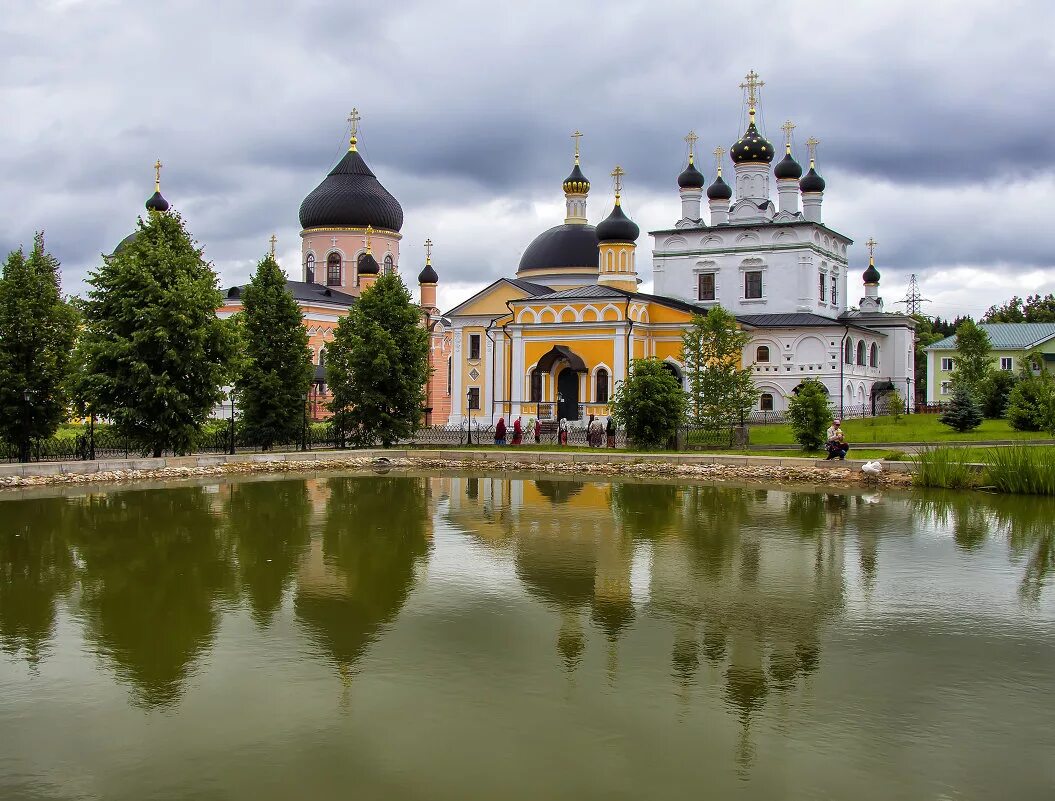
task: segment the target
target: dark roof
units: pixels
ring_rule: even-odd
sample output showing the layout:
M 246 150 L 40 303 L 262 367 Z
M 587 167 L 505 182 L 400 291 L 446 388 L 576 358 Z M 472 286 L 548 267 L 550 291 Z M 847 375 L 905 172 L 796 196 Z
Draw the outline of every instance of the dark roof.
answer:
M 562 359 L 566 360 L 571 368 L 577 372 L 588 372 L 588 368 L 583 359 L 566 346 L 560 345 L 555 345 L 537 361 L 537 368 L 542 372 L 549 372 L 555 364 Z
M 783 159 L 778 163 L 774 169 L 774 174 L 777 179 L 799 179 L 802 175 L 802 167 L 794 158 L 788 150 Z
M 138 235 L 139 231 L 138 230 L 133 232 L 120 241 L 114 250 L 112 255 L 116 255 L 118 253 L 124 248 L 132 243 Z
M 840 319 L 834 319 L 807 312 L 797 313 L 736 315 L 736 319 L 742 324 L 759 328 L 827 327 L 838 328 L 847 326 L 872 331 L 862 326 Z M 871 332 L 885 336 L 876 332 Z
M 673 308 L 691 313 L 706 314 L 706 308 L 681 299 L 625 290 L 598 284 L 580 286 L 510 302 L 524 302 L 540 300 L 566 300 L 604 298 L 611 298 L 623 300 L 630 299 L 636 299 L 654 302 Z
M 724 180 L 721 175 L 717 175 L 714 182 L 707 188 L 707 196 L 709 200 L 728 200 L 732 198 L 732 189 Z
M 881 276 L 879 272 L 876 268 L 873 263 L 870 262 L 869 266 L 864 272 L 862 277 L 865 284 L 879 284 Z
M 743 136 L 734 143 L 730 149 L 730 156 L 734 163 L 770 163 L 776 154 L 772 144 L 761 135 L 753 121 L 749 125 Z
M 352 295 L 318 284 L 286 280 L 286 287 L 293 295 L 294 299 L 298 301 L 324 303 L 332 305 L 349 306 L 353 305 L 357 299 Z M 235 299 L 241 298 L 246 285 L 232 286 L 226 291 L 225 297 Z
M 155 191 L 153 195 L 147 200 L 145 206 L 147 210 L 163 212 L 167 211 L 170 207 L 170 205 L 166 199 L 161 195 L 160 191 Z
M 314 365 L 314 375 L 311 383 L 322 384 L 326 383 L 326 365 Z
M 703 187 L 705 180 L 703 175 L 697 168 L 691 160 L 683 172 L 679 174 L 677 181 L 680 188 L 685 189 L 698 189 Z
M 324 179 L 302 202 L 299 215 L 302 228 L 350 226 L 355 227 L 371 227 L 399 232 L 403 222 L 403 212 L 399 203 L 380 183 L 356 150 L 350 150 Z
M 554 227 L 538 235 L 527 247 L 520 261 L 519 270 L 556 268 L 563 267 L 588 267 L 595 271 L 598 267 L 598 242 L 596 229 L 590 225 L 563 224 Z
M 590 182 L 582 172 L 578 163 L 576 163 L 572 171 L 563 183 L 563 188 L 566 193 L 588 194 L 590 187 Z
M 438 274 L 430 263 L 426 263 L 426 264 L 419 274 L 418 279 L 418 284 L 433 284 L 438 282 Z
M 826 185 L 824 179 L 818 174 L 812 165 L 806 175 L 800 180 L 799 184 L 801 192 L 823 192 Z
M 359 275 L 380 275 L 380 268 L 375 258 L 369 253 L 364 253 L 359 259 L 357 266 Z
M 627 216 L 618 202 L 609 216 L 596 227 L 596 235 L 599 242 L 635 242 L 640 233 L 639 226 Z
M 510 284 L 531 296 L 542 296 L 554 291 L 549 287 L 521 279 L 503 277 L 496 280 L 473 295 L 459 303 L 443 316 L 454 316 L 460 308 L 469 304 L 479 297 L 487 293 L 494 287 L 503 282 Z M 505 311 L 498 314 L 490 315 L 496 318 L 504 316 L 509 313 Z
M 543 295 L 553 291 L 551 287 L 521 279 L 513 278 L 506 278 L 505 280 L 521 289 L 531 295 Z

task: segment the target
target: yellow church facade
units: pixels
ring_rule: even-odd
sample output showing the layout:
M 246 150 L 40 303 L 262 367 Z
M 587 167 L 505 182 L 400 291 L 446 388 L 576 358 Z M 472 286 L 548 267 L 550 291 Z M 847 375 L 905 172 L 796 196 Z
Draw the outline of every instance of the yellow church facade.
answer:
M 614 388 L 627 377 L 634 359 L 656 358 L 664 362 L 679 380 L 683 378 L 681 355 L 682 333 L 699 309 L 682 300 L 639 293 L 635 254 L 639 229 L 623 212 L 620 195 L 621 168 L 614 171 L 616 182 L 615 208 L 596 228 L 585 221 L 585 201 L 590 185 L 581 172 L 577 154 L 575 168 L 564 184 L 568 212 L 565 223 L 542 233 L 525 251 L 515 278 L 501 278 L 444 315 L 451 323 L 453 345 L 448 364 L 448 387 L 451 398 L 451 423 L 461 424 L 470 418 L 484 426 L 505 418 L 567 419 L 573 426 L 594 416 L 608 417 Z

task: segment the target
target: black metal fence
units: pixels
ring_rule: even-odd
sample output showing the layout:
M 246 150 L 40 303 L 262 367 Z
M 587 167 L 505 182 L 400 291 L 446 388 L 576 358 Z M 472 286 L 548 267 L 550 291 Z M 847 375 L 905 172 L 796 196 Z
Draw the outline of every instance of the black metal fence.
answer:
M 419 446 L 456 446 L 460 445 L 495 446 L 495 426 L 488 423 L 473 422 L 471 427 L 464 422 L 460 424 L 448 424 L 421 428 L 415 435 L 404 444 Z M 591 442 L 589 433 L 584 426 L 569 426 L 566 443 L 562 443 L 558 423 L 551 420 L 541 420 L 532 428 L 525 427 L 522 431 L 520 444 L 525 445 L 584 446 L 607 447 L 607 434 L 603 432 Z M 626 448 L 626 437 L 624 429 L 616 429 L 614 447 Z M 507 425 L 505 445 L 511 446 L 514 439 L 513 425 Z

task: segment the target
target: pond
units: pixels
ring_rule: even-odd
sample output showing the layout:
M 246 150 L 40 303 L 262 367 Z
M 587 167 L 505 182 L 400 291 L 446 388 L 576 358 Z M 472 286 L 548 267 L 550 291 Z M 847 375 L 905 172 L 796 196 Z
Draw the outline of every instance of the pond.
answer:
M 632 481 L 578 481 L 550 476 L 394 475 L 239 478 L 218 482 L 0 493 L 0 799 L 444 799 L 973 799 L 1055 798 L 1055 589 L 1055 506 L 1050 501 L 965 494 L 923 494 Z

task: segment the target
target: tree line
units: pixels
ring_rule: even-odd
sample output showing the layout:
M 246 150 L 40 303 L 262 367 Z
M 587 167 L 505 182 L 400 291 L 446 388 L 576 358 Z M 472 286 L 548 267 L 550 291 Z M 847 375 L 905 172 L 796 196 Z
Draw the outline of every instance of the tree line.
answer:
M 38 234 L 28 255 L 21 248 L 8 255 L 0 280 L 0 440 L 17 445 L 20 460 L 28 460 L 33 442 L 50 438 L 73 414 L 102 417 L 145 454 L 189 453 L 214 407 L 224 399 L 226 386 L 232 388 L 246 435 L 263 448 L 300 438 L 314 370 L 302 313 L 272 255 L 261 258 L 243 295 L 243 310 L 227 320 L 216 316 L 222 301 L 217 274 L 189 234 L 178 212 L 149 210 L 129 237 L 88 276 L 89 291 L 83 299 L 62 296 L 58 260 L 45 249 L 43 233 Z M 348 445 L 391 444 L 413 433 L 421 419 L 428 373 L 428 337 L 409 292 L 397 275 L 382 275 L 339 322 L 328 353 L 326 381 L 332 392 L 331 412 Z

